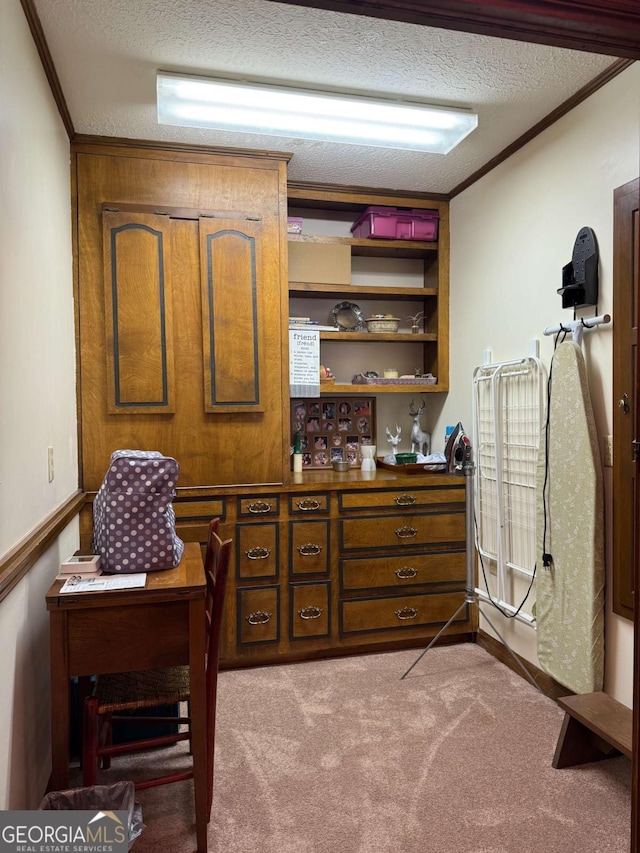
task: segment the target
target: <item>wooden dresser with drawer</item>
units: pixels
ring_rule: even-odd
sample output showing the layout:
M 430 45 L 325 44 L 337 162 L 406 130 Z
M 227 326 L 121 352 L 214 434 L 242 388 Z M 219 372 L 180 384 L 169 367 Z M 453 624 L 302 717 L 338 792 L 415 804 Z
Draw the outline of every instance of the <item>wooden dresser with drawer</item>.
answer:
M 466 573 L 466 477 L 454 475 L 399 476 L 379 468 L 372 479 L 355 470 L 340 475 L 307 470 L 288 486 L 246 486 L 197 489 L 179 488 L 174 504 L 178 534 L 186 541 L 205 543 L 209 519 L 220 516 L 222 536 L 234 540 L 222 631 L 221 664 L 225 668 L 332 656 L 340 654 L 425 646 L 464 602 Z M 477 630 L 477 612 L 464 607 L 441 638 L 471 634 Z M 91 508 L 88 504 L 81 517 L 82 540 L 91 547 Z
M 219 501 L 223 535 L 233 538 L 234 548 L 226 602 L 221 665 L 225 667 L 320 657 L 349 652 L 425 646 L 464 601 L 466 568 L 465 521 L 465 477 L 452 475 L 400 476 L 379 469 L 373 479 L 364 479 L 358 471 L 333 476 L 318 472 L 304 472 L 297 483 L 276 489 L 243 487 L 232 493 L 214 490 L 201 498 L 208 513 L 214 500 Z M 185 540 L 199 539 L 203 523 L 194 517 L 198 500 L 181 489 L 175 504 L 179 531 Z M 464 608 L 444 636 L 468 634 L 476 630 L 475 615 Z

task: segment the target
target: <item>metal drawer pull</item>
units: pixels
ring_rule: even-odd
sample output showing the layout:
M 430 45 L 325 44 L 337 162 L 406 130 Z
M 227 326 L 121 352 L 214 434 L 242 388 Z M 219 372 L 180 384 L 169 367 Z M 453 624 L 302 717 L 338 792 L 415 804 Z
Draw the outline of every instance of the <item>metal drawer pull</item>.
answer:
M 248 505 L 248 512 L 255 514 L 262 514 L 270 512 L 272 508 L 270 504 L 266 502 L 262 501 L 257 501 Z
M 315 499 L 305 499 L 297 503 L 297 506 L 300 511 L 315 511 L 320 509 L 321 505 L 319 501 Z
M 412 607 L 407 606 L 395 612 L 398 619 L 403 620 L 413 619 L 417 617 L 418 613 L 417 609 Z
M 308 606 L 304 608 L 299 610 L 298 614 L 302 619 L 306 620 L 310 620 L 319 618 L 322 615 L 323 609 L 316 606 Z
M 410 566 L 404 566 L 394 571 L 398 578 L 403 579 L 415 578 L 417 575 L 417 570 Z
M 393 499 L 397 505 L 404 506 L 414 505 L 416 502 L 416 497 L 412 495 L 407 494 L 403 494 Z
M 271 551 L 269 549 L 259 546 L 244 552 L 249 560 L 260 560 L 267 559 L 270 555 Z
M 401 539 L 412 538 L 416 536 L 418 532 L 415 528 L 407 526 L 403 526 L 395 531 L 397 537 Z
M 272 613 L 268 612 L 261 611 L 257 611 L 250 614 L 246 617 L 249 624 L 254 625 L 258 625 L 265 624 L 270 621 Z
M 320 554 L 323 548 L 319 545 L 311 543 L 308 543 L 299 547 L 298 550 L 301 556 L 316 556 Z

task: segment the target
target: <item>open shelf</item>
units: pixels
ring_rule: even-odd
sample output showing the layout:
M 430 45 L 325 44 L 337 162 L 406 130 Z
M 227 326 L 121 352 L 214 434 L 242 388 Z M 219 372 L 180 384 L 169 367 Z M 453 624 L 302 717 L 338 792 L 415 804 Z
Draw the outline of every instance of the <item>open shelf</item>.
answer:
M 431 341 L 437 341 L 437 334 L 431 333 L 422 333 L 418 334 L 406 333 L 382 333 L 360 332 L 344 332 L 320 331 L 320 339 L 323 341 L 332 341 L 370 343 L 390 342 L 399 343 L 417 343 Z M 313 326 L 309 326 L 310 330 L 313 330 Z
M 337 383 L 321 383 L 320 388 L 321 396 L 338 395 L 365 395 L 369 396 L 381 394 L 396 393 L 418 394 L 440 392 L 444 390 L 442 385 L 434 384 L 430 385 L 412 384 L 357 384 L 345 383 L 347 384 Z
M 439 246 L 438 241 L 429 242 L 376 239 L 365 239 L 342 237 L 333 237 L 289 234 L 287 239 L 291 242 L 304 242 L 337 245 L 345 245 L 350 246 L 352 256 L 413 258 L 422 258 L 429 254 L 438 252 Z
M 437 288 L 429 287 L 396 287 L 345 285 L 336 285 L 289 282 L 289 292 L 290 296 L 311 298 L 326 295 L 345 298 L 357 296 L 372 299 L 390 299 L 406 301 L 420 301 L 427 297 L 435 297 L 439 294 Z

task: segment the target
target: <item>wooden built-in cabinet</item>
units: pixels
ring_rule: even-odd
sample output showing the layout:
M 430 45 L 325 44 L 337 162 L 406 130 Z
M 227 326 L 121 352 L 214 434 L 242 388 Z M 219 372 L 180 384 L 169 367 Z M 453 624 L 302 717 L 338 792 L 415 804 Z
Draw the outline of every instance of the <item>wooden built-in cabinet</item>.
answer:
M 180 487 L 254 483 L 282 483 L 288 467 L 284 414 L 288 405 L 288 386 L 282 370 L 283 321 L 286 317 L 285 278 L 286 161 L 282 158 L 229 156 L 77 142 L 72 147 L 75 185 L 79 396 L 81 422 L 82 484 L 87 493 L 99 488 L 113 450 L 130 447 L 158 450 L 180 461 Z
M 291 472 L 288 349 L 288 318 L 296 301 L 328 312 L 338 300 L 360 301 L 367 312 L 387 307 L 404 320 L 398 335 L 342 334 L 320 343 L 339 379 L 331 394 L 421 393 L 448 390 L 448 207 L 442 200 L 345 190 L 303 191 L 286 185 L 286 155 L 232 154 L 186 149 L 148 149 L 141 143 L 80 140 L 72 144 L 81 478 L 88 500 L 80 519 L 81 546 L 89 549 L 92 537 L 92 499 L 103 480 L 112 451 L 123 448 L 157 450 L 178 460 L 181 468 L 174 507 L 182 539 L 205 544 L 209 519 L 218 516 L 234 545 L 222 636 L 222 666 L 250 665 L 359 651 L 423 645 L 465 600 L 465 479 L 446 475 L 404 476 L 380 468 L 370 480 L 356 468 L 341 475 L 330 470 Z M 354 283 L 340 285 L 288 281 L 286 220 L 290 205 L 304 205 L 312 216 L 354 220 L 367 205 L 439 209 L 440 237 L 431 244 L 356 240 L 330 232 L 300 239 L 347 245 L 355 264 Z M 389 362 L 412 364 L 439 377 L 436 385 L 350 385 L 354 353 L 375 343 L 387 348 Z M 469 613 L 463 611 L 448 633 L 464 635 L 476 629 Z M 419 310 L 425 312 L 424 330 L 412 335 L 405 318 Z M 407 260 L 418 280 L 404 287 Z M 381 265 L 386 282 L 380 280 L 375 265 Z
M 453 475 L 396 476 L 394 472 L 379 470 L 373 480 L 365 481 L 357 470 L 335 476 L 316 470 L 298 475 L 298 482 L 284 486 L 276 493 L 264 486 L 220 493 L 223 535 L 232 537 L 234 546 L 220 660 L 227 667 L 326 656 L 357 651 L 419 646 L 428 642 L 464 601 L 466 572 L 465 516 L 465 478 Z M 199 519 L 185 516 L 184 503 L 193 501 L 180 492 L 175 504 L 178 519 L 178 530 L 185 539 L 202 538 L 208 514 Z M 468 635 L 477 628 L 473 613 L 463 610 L 447 631 L 447 636 Z M 212 493 L 202 504 L 208 508 L 215 498 Z
M 331 366 L 337 382 L 322 393 L 339 394 L 430 393 L 448 391 L 449 375 L 449 210 L 447 201 L 420 195 L 410 197 L 376 191 L 365 193 L 360 190 L 299 188 L 289 185 L 289 211 L 302 220 L 303 234 L 288 234 L 289 244 L 347 248 L 351 258 L 351 277 L 346 284 L 324 283 L 322 265 L 318 266 L 316 281 L 294 281 L 295 272 L 289 274 L 289 308 L 291 316 L 308 316 L 322 324 L 332 323 L 332 308 L 344 301 L 358 305 L 365 319 L 377 313 L 391 313 L 401 321 L 397 332 L 373 333 L 366 330 L 337 332 L 321 331 L 321 363 Z M 438 238 L 430 242 L 351 237 L 350 226 L 369 206 L 388 206 L 404 209 L 428 209 L 437 211 L 439 217 Z M 383 374 L 385 367 L 394 365 L 401 375 L 419 370 L 436 378 L 436 384 L 385 384 L 360 386 L 352 384 L 356 364 Z M 413 333 L 411 316 L 424 315 L 417 323 L 418 333 Z

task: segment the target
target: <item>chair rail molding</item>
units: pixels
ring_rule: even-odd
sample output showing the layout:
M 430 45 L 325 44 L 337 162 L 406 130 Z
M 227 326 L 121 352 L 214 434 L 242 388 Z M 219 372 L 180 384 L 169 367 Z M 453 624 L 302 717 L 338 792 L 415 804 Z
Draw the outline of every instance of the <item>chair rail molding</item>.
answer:
M 86 498 L 84 491 L 78 490 L 72 494 L 69 498 L 49 515 L 35 528 L 0 559 L 0 602 L 4 599 L 59 536 L 66 527 L 80 512 L 85 502 Z

